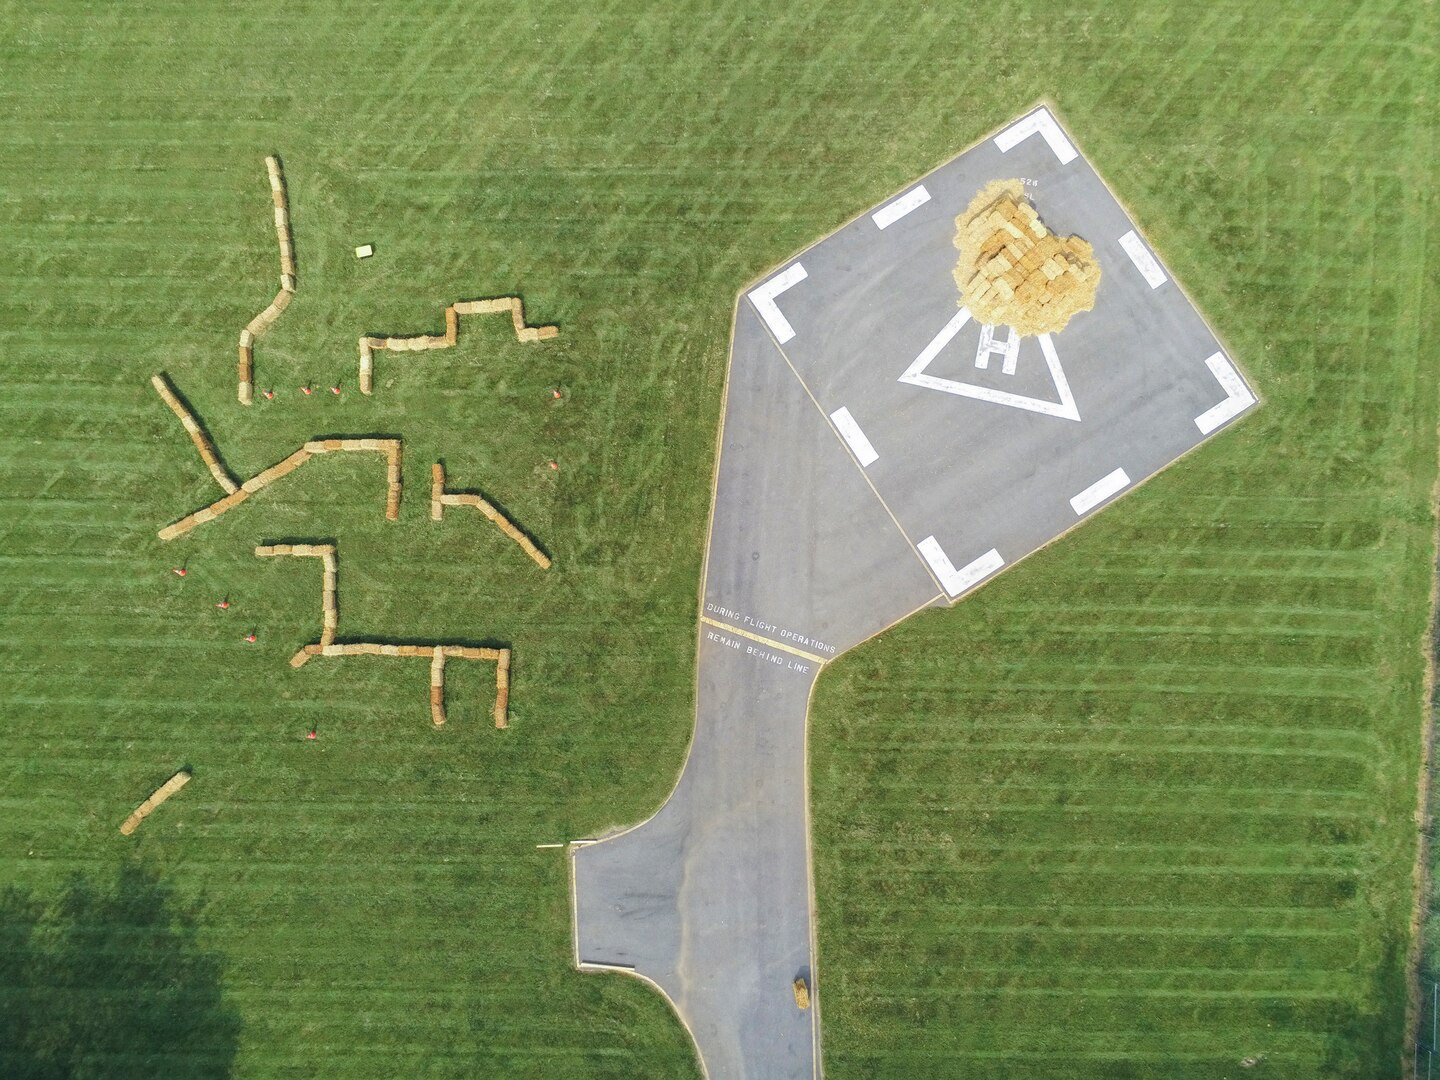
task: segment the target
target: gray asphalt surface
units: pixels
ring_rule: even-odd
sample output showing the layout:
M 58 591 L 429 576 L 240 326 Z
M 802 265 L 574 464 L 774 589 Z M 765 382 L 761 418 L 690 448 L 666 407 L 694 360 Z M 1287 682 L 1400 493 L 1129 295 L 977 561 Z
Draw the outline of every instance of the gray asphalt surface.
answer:
M 692 748 L 675 791 L 653 819 L 599 843 L 572 847 L 577 964 L 630 971 L 657 983 L 691 1031 L 707 1074 L 715 1080 L 818 1076 L 818 1017 L 824 994 L 813 956 L 805 736 L 809 694 L 825 662 L 928 604 L 944 605 L 983 583 L 984 575 L 959 584 L 916 550 L 931 537 L 958 570 L 993 550 L 1006 566 L 1058 536 L 1108 501 L 1077 511 L 1070 499 L 1122 468 L 1131 488 L 1205 438 L 1195 420 L 1228 396 L 1207 359 L 1221 347 L 1172 280 L 1152 289 L 1117 241 L 1134 226 L 1082 157 L 1064 163 L 1038 134 L 1002 152 L 988 139 L 922 179 L 930 199 L 881 230 L 867 213 L 778 270 L 802 263 L 805 275 L 766 304 L 764 281 L 737 308 L 700 632 L 697 719 Z M 1095 311 L 1078 316 L 1053 342 L 1079 420 L 899 381 L 955 312 L 953 220 L 985 182 L 1020 176 L 1047 226 L 1091 240 L 1103 271 Z M 996 356 L 976 367 L 981 328 L 972 320 L 935 354 L 923 374 L 1044 402 L 1062 399 L 1036 338 L 1023 339 L 1011 375 Z M 878 456 L 863 466 L 830 415 L 846 407 Z M 811 1011 L 797 1009 L 790 985 L 798 975 L 813 986 Z

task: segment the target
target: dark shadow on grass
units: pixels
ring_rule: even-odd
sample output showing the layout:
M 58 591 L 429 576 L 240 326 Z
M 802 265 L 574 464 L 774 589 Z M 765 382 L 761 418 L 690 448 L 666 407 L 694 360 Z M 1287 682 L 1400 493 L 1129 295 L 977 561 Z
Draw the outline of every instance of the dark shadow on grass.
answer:
M 9 1080 L 127 1080 L 162 1076 L 217 1080 L 231 1076 L 241 1025 L 239 1014 L 222 1001 L 222 958 L 198 945 L 198 908 L 181 904 L 154 872 L 127 860 L 110 884 L 77 875 L 58 898 L 47 899 L 13 886 L 0 893 L 0 1075 Z
M 372 644 L 414 646 L 428 648 L 436 646 L 457 646 L 469 648 L 513 649 L 513 645 L 510 641 L 492 638 L 463 638 L 449 637 L 442 639 L 434 639 L 420 640 L 413 637 L 398 637 L 381 634 L 366 634 L 362 635 L 337 636 L 333 643 L 342 645 L 367 643 Z

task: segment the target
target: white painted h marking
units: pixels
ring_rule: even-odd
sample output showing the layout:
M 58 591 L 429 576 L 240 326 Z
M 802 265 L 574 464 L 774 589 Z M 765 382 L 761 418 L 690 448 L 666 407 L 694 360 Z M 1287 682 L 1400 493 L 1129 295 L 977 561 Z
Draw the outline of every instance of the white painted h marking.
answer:
M 983 370 L 988 369 L 989 358 L 992 353 L 1003 356 L 1002 373 L 1008 375 L 1015 375 L 1020 341 L 1020 336 L 1013 327 L 1009 327 L 1009 340 L 1000 341 L 995 336 L 996 327 L 990 324 L 982 324 L 975 360 L 976 367 Z

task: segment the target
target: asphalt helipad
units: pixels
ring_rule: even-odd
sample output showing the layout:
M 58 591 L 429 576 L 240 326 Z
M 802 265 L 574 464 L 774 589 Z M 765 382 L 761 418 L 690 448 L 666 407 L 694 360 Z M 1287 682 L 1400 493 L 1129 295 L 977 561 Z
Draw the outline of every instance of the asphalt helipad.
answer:
M 744 293 L 737 307 L 701 613 L 696 730 L 686 766 L 674 792 L 655 818 L 602 842 L 572 846 L 576 960 L 581 969 L 615 969 L 647 978 L 667 996 L 692 1035 L 711 1078 L 817 1076 L 822 985 L 814 958 L 805 740 L 809 693 L 824 663 L 922 607 L 951 603 L 1102 508 L 1246 412 L 1257 400 L 1230 357 L 1049 110 L 1041 106 L 804 251 Z M 1006 328 L 982 327 L 959 307 L 952 277 L 954 220 L 986 182 L 1018 177 L 1049 228 L 1091 241 L 1103 272 L 1095 307 L 1052 337 L 1015 339 Z M 812 1009 L 799 1010 L 790 987 L 801 976 L 812 986 Z

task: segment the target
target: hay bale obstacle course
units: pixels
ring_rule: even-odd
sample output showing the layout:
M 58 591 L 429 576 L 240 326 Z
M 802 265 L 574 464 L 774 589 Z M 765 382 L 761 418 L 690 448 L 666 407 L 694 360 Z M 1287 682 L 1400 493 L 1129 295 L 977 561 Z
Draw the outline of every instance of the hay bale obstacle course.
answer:
M 954 243 L 960 254 L 954 273 L 962 303 L 981 324 L 1013 327 L 1022 337 L 1059 332 L 1075 314 L 1093 309 L 1101 271 L 1090 244 L 1079 237 L 1058 237 L 1047 229 L 1026 197 L 1021 180 L 996 180 L 982 189 L 956 221 L 957 231 Z
M 495 507 L 480 495 L 476 493 L 450 492 L 445 491 L 446 474 L 443 465 L 437 461 L 432 466 L 431 516 L 434 521 L 442 521 L 444 506 L 469 506 L 474 508 L 495 524 L 508 537 L 513 541 L 542 569 L 548 569 L 552 565 L 551 560 L 534 542 L 530 537 L 516 526 Z
M 510 650 L 506 648 L 477 647 L 437 643 L 423 644 L 395 644 L 368 642 L 335 643 L 338 626 L 338 546 L 333 542 L 310 543 L 258 545 L 253 552 L 258 557 L 313 557 L 322 559 L 324 571 L 322 598 L 322 632 L 318 643 L 303 646 L 289 659 L 290 667 L 298 669 L 314 657 L 376 656 L 431 659 L 430 702 L 432 723 L 438 727 L 445 723 L 444 686 L 446 660 L 453 659 L 495 662 L 497 695 L 493 713 L 495 728 L 508 727 L 508 709 Z
M 322 613 L 322 628 L 320 643 L 323 647 L 333 642 L 338 625 L 337 587 L 338 583 L 338 561 L 337 548 L 334 543 L 258 545 L 253 553 L 258 557 L 276 557 L 285 556 L 322 558 L 323 564 Z
M 219 517 L 267 486 L 286 476 L 315 456 L 327 453 L 364 451 L 384 453 L 387 463 L 387 495 L 385 517 L 392 521 L 398 518 L 402 489 L 401 476 L 402 444 L 400 439 L 360 438 L 331 438 L 310 441 L 283 460 L 242 483 L 239 489 L 210 505 L 161 529 L 158 534 L 160 539 L 168 541 Z
M 209 436 L 194 414 L 180 398 L 173 385 L 165 374 L 159 372 L 151 378 L 151 384 L 164 402 L 180 420 L 210 472 L 221 488 L 230 496 L 239 490 L 239 485 L 221 462 Z
M 502 730 L 508 727 L 509 674 L 511 650 L 507 648 L 476 647 L 446 644 L 399 644 L 364 642 L 304 645 L 289 661 L 292 668 L 302 667 L 314 657 L 374 656 L 404 658 L 430 658 L 431 664 L 430 700 L 432 723 L 437 727 L 445 724 L 444 685 L 446 661 L 457 659 L 495 662 L 497 695 L 492 715 L 495 727 Z
M 256 339 L 265 333 L 287 308 L 296 290 L 297 283 L 293 244 L 283 172 L 279 158 L 269 155 L 265 160 L 272 195 L 275 227 L 280 254 L 280 289 L 270 304 L 252 319 L 240 333 L 237 398 L 242 405 L 251 405 L 253 398 L 253 348 Z
M 148 816 L 159 806 L 188 783 L 192 774 L 184 769 L 176 773 L 140 804 L 125 820 L 118 828 L 122 835 L 131 835 Z
M 523 343 L 547 340 L 558 336 L 558 327 L 551 325 L 533 327 L 525 324 L 523 302 L 518 296 L 473 301 L 458 301 L 445 309 L 445 333 L 441 335 L 420 335 L 404 337 L 381 337 L 365 336 L 358 339 L 359 361 L 359 388 L 366 395 L 373 393 L 373 355 L 375 351 L 422 351 L 452 347 L 457 343 L 459 316 L 510 312 L 517 339 Z

